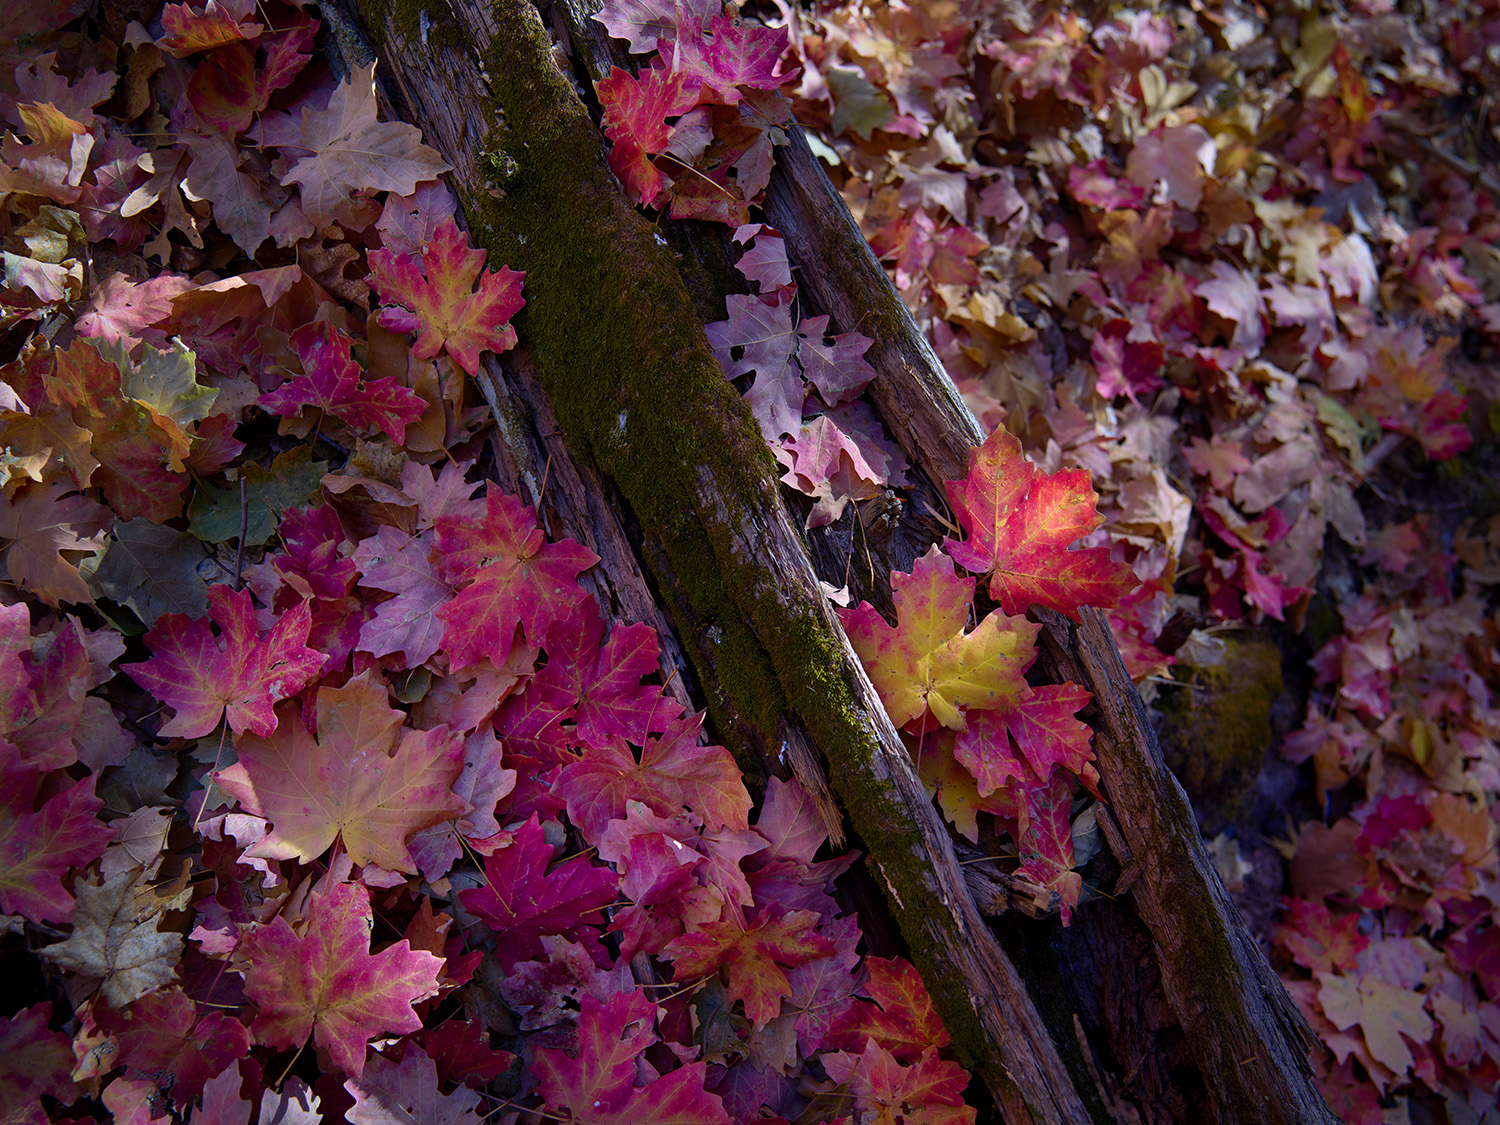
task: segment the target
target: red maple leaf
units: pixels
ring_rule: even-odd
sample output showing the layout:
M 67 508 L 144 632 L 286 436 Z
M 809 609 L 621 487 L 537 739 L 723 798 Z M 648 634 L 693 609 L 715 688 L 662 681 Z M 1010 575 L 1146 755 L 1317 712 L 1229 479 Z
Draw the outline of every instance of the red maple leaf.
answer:
M 658 65 L 642 70 L 639 78 L 618 67 L 612 68 L 610 75 L 596 83 L 596 92 L 603 108 L 606 134 L 614 144 L 607 160 L 635 202 L 651 204 L 661 192 L 664 180 L 649 156 L 667 149 L 672 131 L 665 118 L 681 115 L 698 103 L 697 85 L 689 85 L 681 72 L 671 72 Z
M 1091 729 L 1073 716 L 1092 699 L 1091 693 L 1075 684 L 1030 686 L 1015 705 L 994 710 L 970 712 L 967 728 L 956 735 L 953 755 L 975 776 L 980 796 L 985 796 L 1014 779 L 1043 781 L 1049 778 L 1056 764 L 1079 776 L 1094 757 L 1090 743 Z
M 368 889 L 360 884 L 339 884 L 327 892 L 309 895 L 304 930 L 300 935 L 281 913 L 268 924 L 250 925 L 242 931 L 238 953 L 246 959 L 245 992 L 260 1008 L 250 1030 L 256 1041 L 276 1049 L 301 1047 L 310 1037 L 334 1066 L 357 1078 L 364 1070 L 367 1042 L 377 1034 L 414 1032 L 423 1025 L 412 1004 L 436 993 L 443 959 L 426 952 L 412 950 L 404 939 L 374 955 L 368 951 L 373 920 Z
M 968 477 L 946 482 L 959 522 L 970 537 L 964 542 L 949 540 L 944 544 L 955 562 L 976 574 L 989 575 L 989 592 L 1009 614 L 1023 614 L 1033 604 L 1047 606 L 1079 620 L 1079 605 L 1113 606 L 1137 584 L 1128 565 L 1112 560 L 1106 547 L 1069 551 L 1068 545 L 1097 528 L 1103 521 L 1096 508 L 1097 499 L 1086 470 L 1062 470 L 1054 474 L 1039 473 L 1035 464 L 1024 457 L 1019 440 L 1003 429 L 995 432 L 972 456 Z
M 172 1098 L 181 1107 L 201 1093 L 206 1082 L 248 1053 L 251 1039 L 245 1026 L 231 1014 L 213 1011 L 199 1018 L 197 1005 L 179 988 L 174 986 L 147 994 L 131 1004 L 124 1014 L 108 1008 L 98 1009 L 99 1028 L 114 1037 L 119 1047 L 114 1062 L 126 1065 L 134 1077 L 148 1077 L 164 1073 L 173 1075 Z
M 121 665 L 139 684 L 176 710 L 175 716 L 161 727 L 162 735 L 195 738 L 209 734 L 224 717 L 235 734 L 251 731 L 263 737 L 277 729 L 273 703 L 297 693 L 312 680 L 324 661 L 324 655 L 306 645 L 312 615 L 305 601 L 282 615 L 265 635 L 258 637 L 251 594 L 221 585 L 210 588 L 210 618 L 221 628 L 217 639 L 206 620 L 179 614 L 164 614 L 145 639 L 153 654 L 146 662 Z
M 963 729 L 965 709 L 992 708 L 1016 701 L 1026 688 L 1024 673 L 1035 658 L 1035 637 L 1039 627 L 1021 618 L 992 612 L 970 633 L 963 632 L 971 607 L 974 579 L 957 577 L 953 562 L 934 546 L 913 565 L 912 574 L 892 573 L 892 586 L 899 624 L 892 628 L 869 603 L 837 611 L 893 722 L 902 726 L 922 718 L 929 710 L 945 727 Z
M 735 917 L 706 923 L 697 931 L 672 940 L 661 955 L 674 962 L 676 979 L 685 982 L 723 971 L 728 998 L 744 1002 L 746 1015 L 758 1029 L 780 1014 L 781 1000 L 792 995 L 785 970 L 835 953 L 834 943 L 816 931 L 820 916 L 815 910 L 787 911 L 768 905 L 748 925 Z
M 553 790 L 567 801 L 570 818 L 589 842 L 597 842 L 611 820 L 625 817 L 627 801 L 640 801 L 662 816 L 670 816 L 685 807 L 710 828 L 747 829 L 751 801 L 736 762 L 725 748 L 697 745 L 703 716 L 675 719 L 661 737 L 648 740 L 638 762 L 630 747 L 618 740 L 601 749 L 590 750 L 581 761 L 564 766 Z
M 485 886 L 458 892 L 461 904 L 497 932 L 497 955 L 508 971 L 516 962 L 537 957 L 543 949 L 540 939 L 543 934 L 569 934 L 602 921 L 601 909 L 616 900 L 619 877 L 615 872 L 590 862 L 587 856 L 575 856 L 549 871 L 554 849 L 546 841 L 538 818 L 535 814 L 515 831 L 508 847 L 501 847 L 485 858 Z
M 874 1003 L 858 1001 L 848 1007 L 830 1026 L 824 1041 L 827 1048 L 858 1049 L 871 1037 L 901 1062 L 914 1062 L 926 1049 L 946 1047 L 950 1038 L 934 1008 L 922 978 L 911 964 L 903 959 L 870 957 L 864 962 L 869 974 L 869 981 L 860 991 Z
M 444 348 L 455 363 L 470 375 L 476 375 L 481 351 L 504 352 L 516 344 L 516 334 L 508 321 L 526 304 L 520 292 L 525 274 L 503 267 L 497 271 L 485 271 L 486 251 L 473 248 L 451 217 L 441 221 L 422 250 L 421 258 L 378 249 L 369 254 L 373 285 L 384 301 L 402 307 L 382 309 L 378 318 L 383 326 L 397 332 L 420 332 L 412 352 L 418 359 L 432 359 Z
M 840 1052 L 822 1057 L 825 1068 L 836 1083 L 846 1084 L 862 1119 L 889 1121 L 921 1122 L 925 1125 L 974 1125 L 977 1110 L 964 1104 L 963 1094 L 970 1077 L 959 1065 L 939 1058 L 936 1046 L 928 1046 L 911 1066 L 903 1066 L 874 1039 L 867 1039 L 862 1054 Z
M 602 1002 L 589 995 L 581 996 L 577 1052 L 573 1057 L 558 1048 L 537 1048 L 534 1069 L 541 1092 L 552 1109 L 567 1110 L 574 1125 L 635 1125 L 647 1121 L 655 1125 L 728 1125 L 730 1119 L 718 1097 L 703 1090 L 707 1064 L 700 1061 L 677 1068 L 643 1087 L 636 1087 L 637 1059 L 658 1039 L 653 1026 L 657 1007 L 641 992 L 622 992 Z
M 242 0 L 226 0 L 222 5 L 215 0 L 206 0 L 201 10 L 187 3 L 166 5 L 162 14 L 163 36 L 156 45 L 178 57 L 257 37 L 263 30 L 262 25 L 250 22 L 248 17 L 254 14 L 255 6 Z
M 79 1094 L 69 1074 L 75 1064 L 68 1036 L 49 1030 L 51 1003 L 43 1003 L 22 1011 L 9 1018 L 0 1018 L 0 1105 L 6 1106 L 7 1118 L 21 1125 L 36 1125 L 51 1120 L 41 1101 L 43 1095 L 57 1099 L 70 1106 Z
M 94 777 L 90 776 L 51 796 L 39 809 L 34 808 L 42 776 L 35 768 L 21 764 L 16 747 L 0 738 L 0 912 L 21 914 L 34 922 L 67 922 L 73 917 L 74 901 L 60 880 L 70 868 L 82 868 L 98 857 L 113 838 L 113 831 L 95 818 L 104 805 L 94 794 Z
M 419 394 L 399 384 L 393 375 L 366 382 L 352 352 L 353 339 L 326 321 L 301 327 L 291 335 L 290 344 L 299 357 L 303 371 L 258 400 L 262 408 L 285 417 L 295 416 L 303 407 L 312 406 L 359 429 L 379 428 L 400 444 L 404 439 L 406 426 L 416 421 L 427 407 Z
M 1042 781 L 1029 778 L 998 791 L 986 804 L 987 810 L 995 814 L 1001 829 L 1010 833 L 1022 858 L 1020 873 L 1038 884 L 1060 894 L 1062 924 L 1069 925 L 1072 910 L 1078 903 L 1082 888 L 1082 877 L 1074 868 L 1076 858 L 1072 839 L 1071 818 L 1075 781 L 1066 771 L 1058 770 Z
M 461 589 L 437 614 L 447 624 L 443 642 L 453 668 L 471 667 L 487 656 L 499 668 L 508 659 L 518 623 L 523 626 L 527 640 L 539 644 L 552 624 L 584 597 L 576 576 L 599 561 L 597 555 L 570 539 L 548 544 L 536 523 L 535 510 L 493 487 L 487 494 L 482 521 L 460 515 L 442 516 L 435 525 L 439 577 Z
M 259 858 L 314 860 L 340 838 L 352 862 L 403 872 L 417 871 L 405 842 L 415 831 L 463 812 L 465 804 L 451 789 L 462 767 L 463 744 L 445 725 L 424 732 L 402 727 L 406 716 L 388 706 L 386 689 L 366 671 L 340 688 L 323 687 L 317 695 L 315 740 L 297 716 L 294 703 L 282 706 L 284 721 L 269 740 L 247 734 L 235 742 L 239 761 L 217 773 L 217 783 L 249 812 L 270 819 L 273 828 L 248 854 Z
M 555 702 L 572 706 L 574 725 L 567 733 L 584 746 L 601 749 L 621 740 L 643 746 L 649 733 L 662 731 L 681 714 L 680 706 L 664 698 L 661 687 L 639 683 L 643 677 L 658 671 L 659 643 L 655 630 L 644 624 L 615 625 L 607 642 L 601 644 L 604 625 L 596 600 L 589 596 L 550 626 L 545 643 L 549 663 L 528 685 Z

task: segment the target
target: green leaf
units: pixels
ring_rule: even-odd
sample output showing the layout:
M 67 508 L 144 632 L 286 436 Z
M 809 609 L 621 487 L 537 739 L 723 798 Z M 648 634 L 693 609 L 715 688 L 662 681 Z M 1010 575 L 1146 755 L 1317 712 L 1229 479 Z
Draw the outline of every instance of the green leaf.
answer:
M 179 613 L 198 618 L 207 612 L 207 586 L 196 570 L 206 555 L 201 543 L 190 534 L 155 524 L 142 516 L 128 521 L 115 523 L 111 538 L 86 578 L 96 597 L 107 598 L 132 610 L 145 626 L 151 626 L 163 613 Z
M 856 70 L 834 67 L 828 70 L 826 78 L 834 99 L 835 107 L 831 126 L 835 134 L 851 130 L 868 142 L 872 131 L 892 122 L 896 116 L 889 98 Z
M 252 463 L 241 468 L 240 474 L 245 483 L 246 530 L 245 546 L 261 546 L 268 542 L 275 532 L 280 516 L 286 509 L 303 505 L 319 490 L 322 478 L 329 468 L 326 462 L 314 461 L 311 446 L 300 446 L 277 455 L 269 470 Z M 239 538 L 242 520 L 241 493 L 238 486 L 226 489 L 201 484 L 187 510 L 191 533 L 207 542 L 221 543 Z
M 118 364 L 121 372 L 121 387 L 124 394 L 151 407 L 159 414 L 169 417 L 181 427 L 208 417 L 218 394 L 217 388 L 203 386 L 196 382 L 196 354 L 174 338 L 168 351 L 162 351 L 147 343 L 142 344 L 142 357 L 138 365 L 131 363 L 123 345 L 119 342 L 101 346 L 100 351 Z

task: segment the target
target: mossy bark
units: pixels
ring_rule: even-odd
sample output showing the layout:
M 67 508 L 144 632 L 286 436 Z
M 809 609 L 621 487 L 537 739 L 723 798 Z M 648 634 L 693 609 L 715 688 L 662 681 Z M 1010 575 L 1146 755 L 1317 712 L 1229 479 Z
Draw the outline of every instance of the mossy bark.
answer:
M 720 736 L 766 770 L 784 748 L 816 791 L 824 782 L 819 756 L 846 807 L 857 808 L 870 861 L 964 1062 L 987 1083 L 1007 1121 L 1088 1119 L 1082 1102 L 1018 975 L 974 906 L 949 841 L 866 677 L 823 598 L 777 490 L 774 467 L 742 405 L 713 360 L 682 273 L 693 268 L 621 196 L 603 161 L 601 138 L 530 4 L 504 0 L 489 9 L 450 0 L 405 0 L 394 9 L 368 0 L 343 0 L 363 5 L 359 18 L 378 43 L 405 115 L 449 158 L 473 238 L 500 262 L 526 271 L 527 308 L 517 321 L 529 364 L 574 458 L 620 498 L 626 521 L 639 525 L 641 555 L 699 673 Z M 1136 904 L 1155 942 L 1164 986 L 1213 1098 L 1212 1116 L 1225 1121 L 1331 1121 L 1307 1078 L 1295 1011 L 1237 919 L 1193 829 L 1190 809 L 1168 775 L 1102 619 L 1086 612 L 1082 631 L 1049 618 L 1047 664 L 1093 689 L 1102 772 L 1124 828 L 1112 843 L 1122 862 L 1138 872 Z M 808 300 L 876 337 L 874 397 L 898 439 L 934 483 L 962 475 L 978 430 L 804 143 L 781 154 L 768 208 L 799 262 Z
M 846 805 L 859 808 L 865 847 L 963 1061 L 986 1082 L 1008 1121 L 1088 1121 L 1088 1116 L 1017 976 L 974 906 L 948 840 L 872 687 L 817 586 L 804 546 L 779 496 L 775 467 L 746 409 L 715 361 L 667 241 L 622 198 L 603 158 L 602 139 L 554 55 L 536 11 L 522 0 L 503 0 L 490 9 L 443 5 L 444 41 L 419 42 L 435 16 L 371 3 L 360 14 L 400 86 L 404 112 L 449 159 L 473 239 L 498 261 L 526 272 L 527 307 L 515 323 L 573 457 L 597 468 L 642 530 L 642 554 L 690 652 L 704 642 L 718 655 L 703 678 L 721 737 L 749 726 L 762 746 L 795 729 L 826 762 Z M 822 772 L 808 759 L 798 773 Z

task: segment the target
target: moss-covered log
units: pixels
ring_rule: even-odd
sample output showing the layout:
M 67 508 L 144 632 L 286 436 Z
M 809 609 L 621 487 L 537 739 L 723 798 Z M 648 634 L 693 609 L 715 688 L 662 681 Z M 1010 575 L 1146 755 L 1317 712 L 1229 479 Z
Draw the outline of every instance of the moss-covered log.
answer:
M 690 662 L 719 732 L 751 773 L 793 768 L 818 795 L 835 832 L 840 818 L 828 789 L 860 812 L 861 834 L 894 913 L 967 1064 L 986 1080 L 1006 1120 L 1085 1120 L 1083 1100 L 1108 1115 L 1081 1064 L 1070 1077 L 1013 967 L 976 910 L 971 889 L 997 895 L 977 867 L 967 889 L 947 836 L 820 590 L 756 429 L 712 358 L 700 327 L 712 282 L 624 201 L 602 160 L 601 138 L 535 10 L 521 0 L 503 0 L 492 9 L 447 0 L 407 0 L 394 8 L 367 1 L 349 16 L 377 42 L 400 109 L 448 157 L 474 240 L 528 276 L 521 353 L 486 383 L 510 452 L 500 469 L 508 484 L 538 495 L 537 469 L 557 475 L 543 513 L 609 559 L 599 594 L 614 616 L 653 621 Z M 1087 613 L 1082 626 L 1044 614 L 1044 661 L 1054 676 L 1076 679 L 1092 690 L 1100 767 L 1120 827 L 1110 835 L 1159 961 L 1160 980 L 1213 1102 L 1212 1116 L 1224 1121 L 1331 1121 L 1305 1066 L 1306 1029 L 1228 901 L 1101 618 Z M 876 338 L 870 356 L 880 375 L 871 392 L 889 428 L 933 483 L 961 475 L 981 434 L 799 134 L 780 153 L 766 212 L 785 235 L 808 305 Z M 553 12 L 574 58 L 599 74 L 619 57 L 587 21 L 587 0 L 565 0 Z M 1053 1020 L 1054 1034 L 1070 1039 L 1066 1020 Z
M 504 0 L 490 9 L 467 4 L 367 5 L 358 15 L 399 87 L 400 109 L 457 168 L 454 179 L 474 240 L 511 267 L 525 270 L 528 306 L 515 322 L 571 454 L 619 495 L 642 536 L 642 553 L 690 655 L 711 645 L 716 658 L 700 670 L 721 735 L 747 727 L 755 733 L 743 743 L 773 747 L 789 729 L 799 729 L 828 766 L 843 802 L 860 808 L 864 840 L 914 958 L 928 980 L 963 1061 L 983 1077 L 1009 1121 L 1085 1121 L 1083 1105 L 1016 973 L 971 901 L 945 831 L 913 772 L 905 751 L 820 590 L 800 538 L 779 496 L 775 467 L 739 397 L 721 375 L 667 242 L 622 197 L 603 160 L 601 137 L 562 69 L 535 10 L 522 0 Z
M 1315 1088 L 1307 1060 L 1312 1034 L 1232 904 L 1203 843 L 1187 799 L 1163 761 L 1155 734 L 1101 614 L 1085 608 L 1081 628 L 1056 613 L 1041 610 L 1043 660 L 1055 682 L 1080 682 L 1095 698 L 1083 716 L 1095 728 L 1098 765 L 1121 835 L 1116 849 L 1127 870 L 1140 876 L 1131 886 L 1136 906 L 1155 940 L 1164 988 L 1179 1018 L 1220 1122 L 1258 1123 L 1336 1120 Z M 769 220 L 784 236 L 809 306 L 830 314 L 836 330 L 857 324 L 876 339 L 869 356 L 879 375 L 869 390 L 888 427 L 915 463 L 936 483 L 966 475 L 970 449 L 985 438 L 800 132 L 793 139 L 779 154 L 765 206 Z

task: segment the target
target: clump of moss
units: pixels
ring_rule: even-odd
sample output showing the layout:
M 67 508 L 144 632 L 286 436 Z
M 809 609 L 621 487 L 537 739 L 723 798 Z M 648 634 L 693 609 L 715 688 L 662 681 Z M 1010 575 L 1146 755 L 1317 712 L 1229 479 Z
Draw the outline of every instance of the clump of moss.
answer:
M 1213 831 L 1234 820 L 1259 774 L 1273 736 L 1271 710 L 1283 689 L 1280 650 L 1272 640 L 1260 634 L 1242 634 L 1225 639 L 1222 662 L 1199 667 L 1179 666 L 1176 672 L 1182 686 L 1163 690 L 1155 703 L 1163 718 L 1160 741 L 1166 762 L 1183 784 L 1206 831 Z

